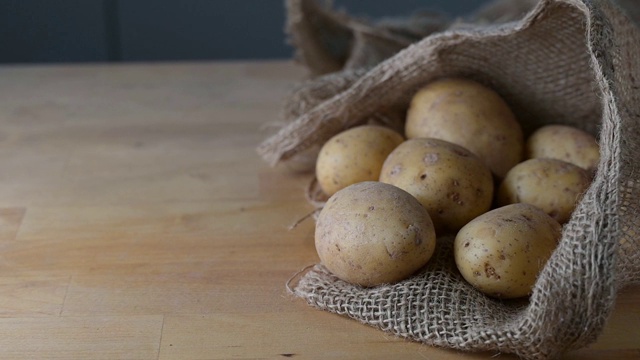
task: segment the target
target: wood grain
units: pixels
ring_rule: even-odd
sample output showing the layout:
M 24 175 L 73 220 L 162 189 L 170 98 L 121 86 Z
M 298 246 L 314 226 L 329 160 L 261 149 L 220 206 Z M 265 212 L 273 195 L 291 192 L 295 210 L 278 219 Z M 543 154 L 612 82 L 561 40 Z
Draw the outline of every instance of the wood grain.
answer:
M 154 316 L 109 316 L 73 317 L 15 318 L 0 319 L 0 359 L 58 359 L 63 360 L 106 359 L 148 360 L 157 359 L 163 321 L 162 315 Z
M 21 225 L 26 209 L 20 207 L 18 208 L 0 208 L 0 242 L 9 241 L 14 240 Z
M 70 277 L 34 276 L 26 276 L 4 276 L 0 277 L 0 317 L 12 318 L 15 317 L 25 317 L 57 316 L 61 314 L 62 308 L 70 281 Z
M 286 292 L 285 282 L 299 270 L 318 261 L 313 242 L 313 223 L 307 220 L 291 231 L 287 227 L 313 209 L 304 201 L 303 190 L 311 175 L 267 167 L 255 153 L 255 147 L 279 123 L 282 98 L 305 73 L 288 62 L 22 66 L 0 66 L 0 293 L 0 359 L 226 359 L 230 358 L 389 359 L 515 359 L 494 353 L 468 354 L 430 347 L 396 338 L 351 320 L 312 309 Z M 569 354 L 566 359 L 637 359 L 640 355 L 640 334 L 635 330 L 640 322 L 640 287 L 620 293 L 616 310 L 599 341 L 591 347 Z

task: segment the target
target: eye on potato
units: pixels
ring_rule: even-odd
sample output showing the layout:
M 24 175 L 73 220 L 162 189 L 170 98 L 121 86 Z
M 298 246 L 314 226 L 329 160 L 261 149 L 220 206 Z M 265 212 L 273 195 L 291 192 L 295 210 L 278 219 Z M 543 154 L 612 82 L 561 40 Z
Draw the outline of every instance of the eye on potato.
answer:
M 316 175 L 319 185 L 328 196 L 332 195 L 339 190 L 356 183 L 366 181 L 378 181 L 382 165 L 389 153 L 397 146 L 404 141 L 402 135 L 388 128 L 374 125 L 364 125 L 347 130 L 336 135 L 326 142 L 321 149 L 316 162 Z
M 531 204 L 538 207 L 562 224 L 568 221 L 579 199 L 589 186 L 591 181 L 589 172 L 581 167 L 560 160 L 539 158 L 525 161 L 517 165 L 509 171 L 498 190 L 497 200 L 499 206 L 522 202 Z
M 412 99 L 405 124 L 405 134 L 407 138 L 437 138 L 462 146 L 480 157 L 498 178 L 502 179 L 510 169 L 522 160 L 524 144 L 523 132 L 508 104 L 493 90 L 473 81 L 464 79 L 443 79 L 429 84 L 417 92 Z
M 466 281 L 485 294 L 500 298 L 517 298 L 529 295 L 540 272 L 556 247 L 561 234 L 561 225 L 547 214 L 533 205 L 521 203 L 504 206 L 486 213 L 471 221 L 458 232 L 454 241 L 454 253 L 456 265 Z
M 585 169 L 591 172 L 595 171 L 599 161 L 599 146 L 594 136 L 577 128 L 563 125 L 547 125 L 536 130 L 527 140 L 525 149 L 526 153 L 525 157 L 529 159 L 536 158 L 549 158 L 561 160 L 568 162 Z
M 426 264 L 434 253 L 436 237 L 432 222 L 427 212 L 416 199 L 406 192 L 394 186 L 378 182 L 363 182 L 346 187 L 332 196 L 321 211 L 316 223 L 315 238 L 315 245 L 322 264 L 335 275 L 345 281 L 367 287 L 396 282 L 408 277 Z
M 385 161 L 380 176 L 380 181 L 396 186 L 413 195 L 426 208 L 434 223 L 437 232 L 455 231 L 472 219 L 489 210 L 492 202 L 493 192 L 493 180 L 490 170 L 484 165 L 480 159 L 469 151 L 457 145 L 442 140 L 417 138 L 405 141 L 392 152 Z

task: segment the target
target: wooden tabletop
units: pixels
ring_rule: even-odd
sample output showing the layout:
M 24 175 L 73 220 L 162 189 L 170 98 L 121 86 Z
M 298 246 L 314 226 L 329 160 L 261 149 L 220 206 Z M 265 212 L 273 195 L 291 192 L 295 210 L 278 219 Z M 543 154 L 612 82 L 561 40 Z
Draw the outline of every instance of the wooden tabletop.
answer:
M 409 342 L 345 318 L 313 309 L 287 293 L 285 283 L 297 271 L 318 261 L 313 244 L 313 221 L 304 222 L 291 232 L 287 227 L 311 210 L 302 193 L 310 175 L 269 168 L 255 153 L 255 147 L 279 120 L 282 97 L 306 72 L 288 62 L 255 63 L 210 63 L 30 66 L 1 66 L 0 76 L 0 359 L 228 359 L 232 358 L 399 359 L 490 359 L 495 353 L 465 354 Z M 566 359 L 640 359 L 640 286 L 623 291 L 612 318 L 596 345 L 568 355 Z

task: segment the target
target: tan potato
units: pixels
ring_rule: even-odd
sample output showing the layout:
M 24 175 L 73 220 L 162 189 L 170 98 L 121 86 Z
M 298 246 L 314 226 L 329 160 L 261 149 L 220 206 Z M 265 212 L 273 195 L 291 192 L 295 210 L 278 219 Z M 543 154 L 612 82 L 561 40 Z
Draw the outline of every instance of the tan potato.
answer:
M 396 282 L 408 277 L 426 264 L 433 254 L 435 247 L 435 233 L 431 219 L 426 211 L 414 197 L 399 188 L 379 182 L 362 182 L 348 187 L 339 191 L 330 198 L 318 217 L 315 233 L 315 245 L 322 263 L 335 275 L 345 281 L 367 287 Z
M 547 125 L 536 130 L 527 140 L 525 150 L 527 159 L 538 158 L 551 158 L 565 161 L 574 164 L 591 172 L 595 171 L 599 161 L 599 146 L 594 136 L 584 131 L 573 127 L 562 125 Z
M 328 196 L 332 195 L 339 190 L 356 183 L 366 181 L 378 181 L 382 165 L 389 153 L 397 146 L 404 141 L 403 136 L 388 128 L 374 125 L 364 125 L 347 130 L 336 135 L 326 142 L 320 151 L 316 164 L 316 175 L 319 185 Z
M 515 203 L 528 203 L 538 207 L 560 223 L 564 223 L 568 221 L 579 199 L 589 186 L 591 181 L 589 172 L 581 167 L 562 161 L 554 159 L 531 159 L 523 162 L 511 169 L 499 187 L 497 198 L 498 205 L 502 206 Z
M 398 146 L 389 156 L 384 163 L 380 177 L 380 181 L 394 185 L 412 194 L 427 210 L 431 217 L 438 232 L 455 231 L 477 216 L 489 210 L 492 202 L 493 192 L 493 181 L 491 173 L 478 157 L 460 146 L 439 139 L 410 139 Z
M 474 81 L 462 79 L 444 79 L 429 84 L 415 94 L 407 114 L 405 132 L 406 138 L 435 138 L 445 140 L 466 148 L 481 158 L 494 174 L 499 178 L 503 178 L 510 169 L 521 161 L 523 157 L 524 139 L 522 130 L 515 116 L 505 101 L 494 91 Z
M 561 225 L 541 210 L 531 205 L 522 203 L 505 206 L 486 213 L 475 219 L 463 227 L 456 236 L 454 243 L 455 262 L 464 279 L 483 293 L 497 298 L 516 298 L 530 295 L 537 277 L 556 247 L 561 235 Z

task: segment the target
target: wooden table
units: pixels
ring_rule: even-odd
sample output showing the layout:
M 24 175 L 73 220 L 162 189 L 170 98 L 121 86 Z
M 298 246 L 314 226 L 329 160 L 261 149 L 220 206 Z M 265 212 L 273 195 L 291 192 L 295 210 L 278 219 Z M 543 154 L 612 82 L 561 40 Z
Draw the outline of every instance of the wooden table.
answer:
M 278 120 L 282 97 L 305 72 L 287 62 L 100 65 L 0 66 L 0 359 L 182 359 L 276 358 L 357 359 L 484 359 L 496 354 L 464 354 L 408 342 L 348 319 L 313 309 L 287 293 L 285 283 L 297 270 L 318 261 L 313 244 L 313 221 L 304 222 L 291 232 L 287 227 L 312 209 L 302 195 L 310 174 L 297 174 L 267 167 L 253 150 Z M 566 359 L 640 359 L 640 287 L 621 293 L 615 314 L 597 344 L 570 355 Z

